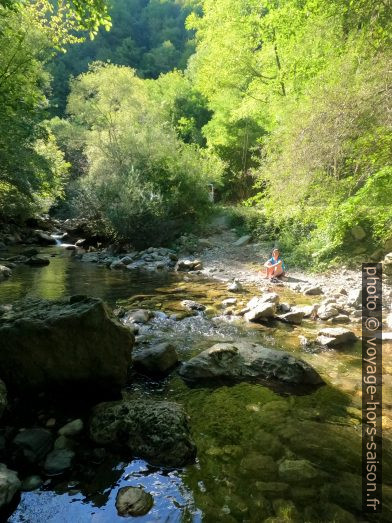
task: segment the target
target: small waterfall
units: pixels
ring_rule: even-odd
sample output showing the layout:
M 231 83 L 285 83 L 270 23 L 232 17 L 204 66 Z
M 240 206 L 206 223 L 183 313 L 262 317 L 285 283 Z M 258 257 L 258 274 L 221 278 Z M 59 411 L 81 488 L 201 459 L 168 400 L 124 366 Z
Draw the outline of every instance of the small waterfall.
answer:
M 63 234 L 61 233 L 55 233 L 50 236 L 56 240 L 56 245 L 60 246 L 61 244 L 62 246 L 62 242 Z

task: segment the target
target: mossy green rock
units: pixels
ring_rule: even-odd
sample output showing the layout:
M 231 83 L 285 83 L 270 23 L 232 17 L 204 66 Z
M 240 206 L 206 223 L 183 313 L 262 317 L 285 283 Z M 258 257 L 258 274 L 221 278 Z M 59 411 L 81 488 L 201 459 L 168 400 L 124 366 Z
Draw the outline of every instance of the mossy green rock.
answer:
M 277 477 L 277 473 L 278 469 L 277 465 L 271 457 L 267 455 L 258 454 L 253 452 L 248 455 L 242 459 L 241 464 L 241 472 L 247 475 L 250 474 L 252 477 L 266 481 L 273 480 Z
M 154 464 L 177 467 L 193 462 L 196 454 L 196 448 L 190 435 L 186 414 L 180 405 L 172 402 L 147 400 L 140 399 L 101 403 L 94 408 L 90 422 L 90 435 L 93 441 L 99 445 L 105 445 L 127 449 L 135 456 L 143 458 Z
M 285 459 L 279 466 L 279 476 L 281 480 L 286 482 L 293 483 L 308 483 L 318 479 L 319 473 L 315 467 L 307 460 L 303 459 Z
M 2 371 L 2 377 L 9 388 L 21 392 L 32 389 L 43 389 L 68 385 L 95 385 L 105 389 L 118 389 L 125 386 L 134 338 L 130 331 L 119 323 L 100 299 L 81 296 L 76 296 L 62 300 L 52 301 L 37 299 L 27 299 L 16 303 L 11 310 L 0 318 L 0 338 L 2 342 L 2 349 L 0 353 L 0 367 Z

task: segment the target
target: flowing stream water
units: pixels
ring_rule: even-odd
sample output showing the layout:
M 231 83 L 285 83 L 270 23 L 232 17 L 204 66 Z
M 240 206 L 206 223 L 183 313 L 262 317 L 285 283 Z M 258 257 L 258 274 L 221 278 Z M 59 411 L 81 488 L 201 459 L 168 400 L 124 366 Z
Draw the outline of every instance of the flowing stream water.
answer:
M 189 415 L 192 433 L 198 450 L 197 463 L 178 470 L 151 467 L 143 460 L 124 461 L 120 456 L 108 454 L 102 463 L 86 470 L 78 469 L 68 477 L 48 479 L 39 490 L 22 493 L 21 500 L 8 520 L 12 523 L 31 522 L 71 523 L 124 521 L 117 514 L 115 506 L 116 493 L 121 486 L 142 486 L 154 496 L 154 506 L 148 514 L 137 519 L 141 522 L 231 522 L 240 521 L 277 523 L 284 522 L 319 522 L 392 521 L 392 464 L 391 439 L 392 427 L 391 346 L 385 343 L 383 357 L 384 377 L 384 514 L 376 517 L 361 516 L 361 346 L 359 342 L 336 350 L 303 351 L 298 335 L 314 336 L 320 325 L 311 319 L 296 327 L 274 322 L 267 325 L 246 324 L 237 317 L 222 316 L 221 301 L 230 295 L 225 284 L 202 277 L 167 273 L 137 273 L 110 270 L 105 267 L 76 260 L 71 252 L 57 246 L 42 249 L 41 254 L 52 255 L 49 266 L 36 268 L 21 265 L 14 269 L 10 279 L 0 284 L 0 303 L 9 303 L 27 296 L 55 299 L 74 294 L 84 294 L 102 298 L 113 306 L 144 308 L 183 315 L 181 300 L 190 299 L 206 305 L 205 313 L 177 320 L 160 315 L 141 329 L 139 342 L 171 340 L 176 344 L 181 359 L 186 360 L 216 342 L 246 340 L 294 353 L 309 362 L 324 378 L 326 385 L 308 394 L 290 394 L 256 383 L 244 383 L 213 388 L 188 388 L 175 371 L 159 382 L 138 375 L 124 392 L 125 396 L 136 397 L 140 395 L 180 402 Z M 308 460 L 318 471 L 310 478 L 305 465 L 296 477 L 283 481 L 278 472 L 279 465 L 285 459 Z M 277 288 L 283 302 L 311 304 L 315 298 L 301 296 L 284 288 Z M 236 297 L 245 304 L 256 291 L 249 289 Z M 81 415 L 78 405 L 73 405 L 67 415 L 71 419 Z

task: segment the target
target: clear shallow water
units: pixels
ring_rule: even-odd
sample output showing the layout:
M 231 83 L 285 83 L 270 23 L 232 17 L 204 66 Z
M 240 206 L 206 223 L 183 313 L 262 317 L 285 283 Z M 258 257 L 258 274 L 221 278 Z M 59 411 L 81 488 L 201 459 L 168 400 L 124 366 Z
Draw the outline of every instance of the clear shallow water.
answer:
M 314 322 L 305 322 L 300 328 L 274 323 L 268 326 L 246 325 L 239 320 L 222 318 L 220 302 L 229 295 L 224 285 L 198 277 L 184 278 L 174 274 L 126 273 L 75 260 L 69 251 L 55 247 L 42 250 L 48 254 L 56 253 L 49 266 L 41 268 L 17 267 L 11 279 L 0 284 L 0 303 L 8 303 L 25 296 L 38 296 L 53 299 L 72 294 L 87 294 L 103 298 L 112 305 L 141 307 L 173 313 L 183 313 L 182 299 L 192 299 L 207 305 L 206 314 L 178 321 L 157 319 L 141 332 L 140 342 L 162 339 L 175 341 L 182 359 L 187 359 L 215 342 L 248 339 L 264 345 L 297 353 L 317 369 L 328 384 L 306 396 L 282 395 L 259 384 L 243 383 L 229 387 L 189 389 L 175 373 L 159 382 L 137 378 L 124 393 L 132 397 L 147 394 L 158 399 L 166 398 L 183 404 L 191 419 L 191 428 L 198 450 L 198 463 L 178 471 L 158 470 L 139 460 L 128 461 L 110 455 L 102 465 L 93 468 L 90 475 L 76 470 L 70 479 L 50 482 L 40 490 L 24 494 L 9 522 L 100 522 L 125 521 L 117 515 L 114 503 L 118 488 L 124 486 L 144 486 L 154 497 L 154 508 L 138 521 L 192 522 L 205 521 L 329 522 L 364 521 L 360 516 L 361 496 L 361 460 L 360 389 L 361 377 L 360 344 L 344 347 L 338 351 L 302 352 L 297 335 L 315 336 L 317 328 Z M 390 428 L 384 431 L 384 483 L 392 486 L 392 457 L 390 441 L 392 400 L 390 375 L 392 368 L 390 346 L 384 345 L 384 388 L 385 426 Z M 278 465 L 285 459 L 307 459 L 317 469 L 317 476 L 310 481 L 298 476 L 294 482 L 282 481 L 278 473 Z M 282 295 L 282 301 L 307 303 L 309 298 L 301 298 L 287 290 L 277 289 Z M 238 296 L 238 308 L 251 297 L 250 293 Z M 388 513 L 377 520 L 389 522 L 392 518 Z M 392 500 L 392 487 L 386 487 L 386 496 Z M 75 405 L 75 417 L 79 414 Z

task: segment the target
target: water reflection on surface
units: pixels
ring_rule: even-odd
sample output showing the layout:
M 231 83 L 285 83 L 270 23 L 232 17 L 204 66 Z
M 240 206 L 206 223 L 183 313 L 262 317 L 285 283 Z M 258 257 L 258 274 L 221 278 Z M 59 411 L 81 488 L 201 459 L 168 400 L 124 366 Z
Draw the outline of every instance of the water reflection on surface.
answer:
M 109 470 L 117 476 L 117 481 L 109 481 L 108 477 L 100 478 L 89 486 L 94 492 L 94 496 L 88 496 L 74 488 L 69 492 L 62 492 L 58 490 L 42 490 L 23 494 L 17 510 L 9 520 L 10 523 L 42 522 L 55 523 L 79 523 L 90 522 L 108 523 L 125 520 L 118 515 L 115 507 L 115 499 L 118 488 L 131 486 L 136 487 L 143 486 L 154 497 L 154 506 L 146 516 L 138 516 L 137 521 L 141 523 L 169 521 L 174 523 L 185 521 L 184 517 L 188 513 L 190 517 L 189 521 L 197 522 L 201 521 L 201 512 L 194 505 L 192 494 L 184 488 L 182 480 L 177 471 L 150 470 L 144 461 L 136 460 L 131 463 L 118 463 Z
M 24 265 L 19 265 L 13 269 L 12 277 L 0 284 L 0 303 L 11 302 L 18 299 L 30 296 L 35 296 L 50 299 L 57 299 L 68 295 L 85 294 L 101 298 L 113 305 L 119 298 L 127 298 L 143 290 L 143 292 L 155 292 L 156 288 L 177 278 L 174 274 L 162 272 L 152 275 L 148 273 L 138 273 L 118 271 L 112 271 L 103 266 L 90 263 L 85 263 L 74 259 L 73 251 L 68 251 L 61 247 L 51 247 L 39 250 L 41 255 L 50 257 L 50 264 L 43 267 L 32 267 Z
M 76 484 L 51 484 L 37 491 L 22 494 L 21 502 L 10 519 L 10 523 L 41 522 L 109 522 L 120 521 L 115 508 L 115 499 L 118 488 L 124 486 L 142 486 L 154 496 L 154 506 L 147 516 L 137 518 L 141 522 L 192 522 L 241 521 L 277 523 L 284 522 L 348 522 L 360 520 L 361 496 L 361 347 L 358 343 L 335 350 L 303 352 L 298 335 L 314 338 L 320 325 L 306 320 L 299 328 L 275 322 L 265 325 L 244 324 L 239 318 L 222 316 L 221 301 L 228 296 L 225 284 L 198 277 L 187 277 L 165 273 L 134 273 L 109 270 L 105 267 L 75 261 L 71 252 L 55 247 L 41 250 L 47 255 L 56 253 L 49 266 L 41 268 L 16 267 L 10 280 L 0 283 L 0 304 L 27 296 L 37 296 L 51 299 L 74 294 L 86 294 L 102 298 L 114 306 L 141 307 L 165 312 L 168 317 L 158 317 L 140 332 L 140 343 L 165 339 L 176 342 L 181 359 L 185 360 L 216 342 L 249 339 L 267 346 L 296 353 L 317 369 L 326 382 L 325 386 L 307 395 L 283 395 L 253 382 L 215 388 L 189 389 L 175 372 L 161 382 L 137 376 L 124 394 L 133 398 L 146 394 L 157 399 L 169 399 L 183 404 L 190 417 L 191 428 L 198 450 L 198 463 L 178 471 L 156 470 L 140 460 L 125 462 L 113 457 L 97 468 L 90 479 L 80 477 Z M 388 499 L 392 500 L 392 471 L 391 422 L 392 390 L 389 375 L 392 368 L 391 345 L 384 346 L 385 390 L 384 402 L 386 426 L 384 442 L 384 477 Z M 285 459 L 310 461 L 316 469 L 315 477 L 310 480 L 298 477 L 295 482 L 283 481 L 279 474 L 279 466 Z M 185 312 L 181 302 L 185 297 L 206 305 L 206 313 L 176 321 L 170 314 Z M 299 296 L 286 289 L 278 289 L 283 301 L 291 303 L 309 303 L 313 298 Z M 251 297 L 254 289 L 247 293 L 237 295 L 239 309 Z M 387 513 L 371 521 L 391 521 L 391 513 Z

